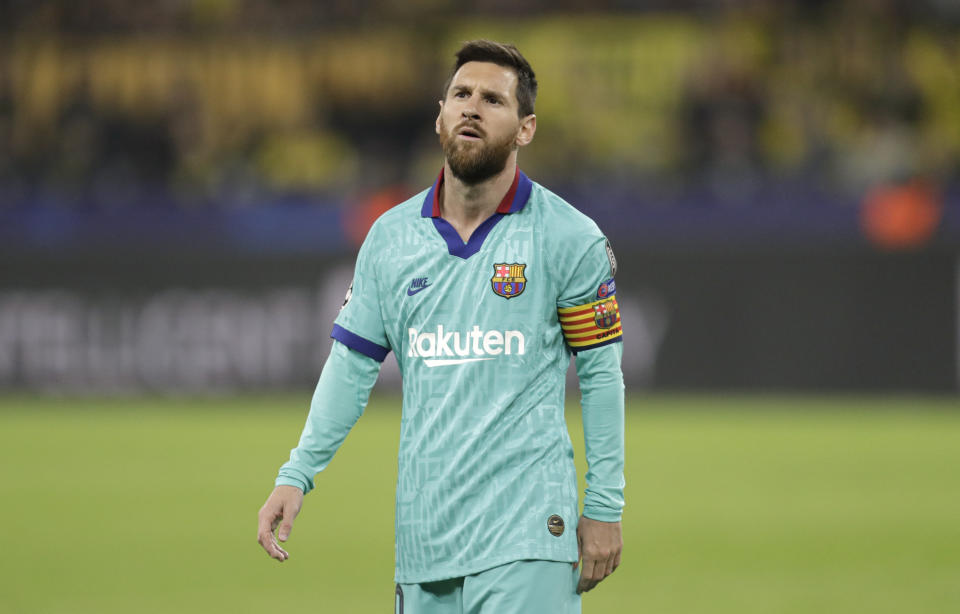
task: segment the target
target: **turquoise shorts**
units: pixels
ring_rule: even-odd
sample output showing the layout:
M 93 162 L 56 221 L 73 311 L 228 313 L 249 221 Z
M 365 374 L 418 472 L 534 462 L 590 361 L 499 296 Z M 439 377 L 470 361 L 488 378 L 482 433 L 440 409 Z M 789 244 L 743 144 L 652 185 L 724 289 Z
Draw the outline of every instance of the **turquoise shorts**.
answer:
M 579 578 L 579 569 L 573 569 L 572 563 L 534 560 L 522 560 L 503 565 L 472 575 L 440 581 L 420 584 L 400 584 L 396 585 L 395 614 L 581 614 L 581 599 L 576 589 Z

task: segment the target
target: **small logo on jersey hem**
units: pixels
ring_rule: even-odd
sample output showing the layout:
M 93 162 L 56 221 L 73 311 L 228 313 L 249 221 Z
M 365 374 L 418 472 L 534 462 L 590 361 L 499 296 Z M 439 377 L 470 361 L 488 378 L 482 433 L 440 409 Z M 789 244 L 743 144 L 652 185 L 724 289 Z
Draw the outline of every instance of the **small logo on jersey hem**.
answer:
M 407 290 L 407 295 L 412 296 L 433 285 L 428 282 L 428 277 L 424 276 L 425 277 L 417 277 L 412 279 Z
M 562 517 L 554 514 L 549 517 L 547 521 L 547 527 L 549 532 L 554 536 L 559 537 L 563 534 L 565 527 Z
M 504 263 L 494 263 L 494 276 L 491 278 L 492 288 L 496 295 L 509 299 L 520 295 L 525 289 L 527 280 L 524 276 L 524 271 L 527 264 L 514 263 L 510 264 Z

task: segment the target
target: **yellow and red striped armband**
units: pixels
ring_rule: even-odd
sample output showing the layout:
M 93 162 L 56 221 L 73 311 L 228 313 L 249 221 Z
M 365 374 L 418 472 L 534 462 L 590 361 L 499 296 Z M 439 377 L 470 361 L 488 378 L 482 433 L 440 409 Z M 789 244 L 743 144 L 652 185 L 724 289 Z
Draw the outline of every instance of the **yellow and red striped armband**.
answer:
M 588 304 L 558 309 L 559 319 L 566 342 L 573 352 L 589 349 L 621 341 L 622 329 L 618 303 L 615 294 Z

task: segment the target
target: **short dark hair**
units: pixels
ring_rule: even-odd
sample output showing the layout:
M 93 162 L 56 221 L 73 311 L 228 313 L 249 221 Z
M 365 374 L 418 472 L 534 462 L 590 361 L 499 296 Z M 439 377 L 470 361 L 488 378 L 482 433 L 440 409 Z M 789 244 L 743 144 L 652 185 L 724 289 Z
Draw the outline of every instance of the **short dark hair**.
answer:
M 518 113 L 521 118 L 533 114 L 538 84 L 533 70 L 529 63 L 514 45 L 501 43 L 484 39 L 466 41 L 455 55 L 456 59 L 454 67 L 445 83 L 443 91 L 443 98 L 445 99 L 455 73 L 466 63 L 475 61 L 480 62 L 488 62 L 512 69 L 516 72 L 518 79 L 516 90 L 516 96 L 518 103 Z

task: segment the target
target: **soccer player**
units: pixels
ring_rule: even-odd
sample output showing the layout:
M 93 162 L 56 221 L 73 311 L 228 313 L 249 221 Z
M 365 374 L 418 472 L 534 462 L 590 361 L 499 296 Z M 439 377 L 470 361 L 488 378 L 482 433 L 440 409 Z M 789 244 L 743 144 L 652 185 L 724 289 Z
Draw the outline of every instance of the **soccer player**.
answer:
M 300 441 L 278 473 L 276 487 L 260 511 L 258 541 L 271 557 L 283 562 L 290 555 L 276 541 L 286 542 L 302 501 L 362 413 L 384 357 L 393 350 L 403 375 L 403 398 L 396 501 L 396 610 L 407 614 L 434 613 L 521 614 L 581 612 L 580 596 L 614 571 L 620 563 L 623 492 L 623 395 L 621 326 L 614 279 L 617 265 L 607 240 L 591 220 L 517 169 L 518 150 L 532 141 L 537 125 L 533 108 L 538 84 L 528 61 L 512 46 L 479 39 L 463 45 L 445 86 L 435 127 L 446 159 L 434 186 L 391 209 L 376 221 L 360 249 L 353 282 L 332 331 L 333 345 L 320 377 Z M 588 472 L 582 517 L 578 513 L 577 479 L 564 416 L 565 371 L 573 354 L 580 383 Z

